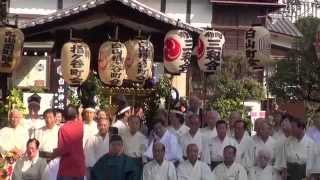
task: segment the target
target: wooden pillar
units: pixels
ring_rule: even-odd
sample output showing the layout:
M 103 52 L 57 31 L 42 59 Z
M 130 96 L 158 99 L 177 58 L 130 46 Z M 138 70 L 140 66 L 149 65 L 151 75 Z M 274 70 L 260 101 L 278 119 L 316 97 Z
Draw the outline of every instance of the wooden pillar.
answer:
M 187 23 L 191 23 L 191 0 L 187 0 L 186 15 L 186 21 Z
M 166 0 L 161 0 L 161 4 L 160 9 L 162 10 L 159 10 L 163 13 L 167 12 L 166 11 Z
M 59 10 L 63 9 L 63 0 L 57 0 L 57 9 Z
M 0 100 L 5 101 L 6 96 L 7 98 L 8 92 L 8 88 L 7 83 L 8 85 L 7 80 L 8 74 L 4 73 L 0 73 L 0 78 L 1 86 L 0 88 L 2 96 Z

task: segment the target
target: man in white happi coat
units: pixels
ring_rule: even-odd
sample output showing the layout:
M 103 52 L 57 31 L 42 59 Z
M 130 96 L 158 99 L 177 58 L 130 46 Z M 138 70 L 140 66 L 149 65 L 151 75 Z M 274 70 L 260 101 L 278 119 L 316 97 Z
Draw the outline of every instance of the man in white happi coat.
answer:
M 187 146 L 190 144 L 196 144 L 198 148 L 199 152 L 199 155 L 202 159 L 205 155 L 206 158 L 210 158 L 206 154 L 208 153 L 204 153 L 204 150 L 207 150 L 204 143 L 206 142 L 200 131 L 200 120 L 198 115 L 194 114 L 190 116 L 188 120 L 189 122 L 190 130 L 181 136 L 180 143 L 181 146 L 183 151 L 183 156 L 185 160 L 187 156 Z
M 9 127 L 5 127 L 0 130 L 0 141 L 1 139 L 0 148 L 0 153 L 3 153 L 11 151 L 15 152 L 21 155 L 23 154 L 26 148 L 26 144 L 29 137 L 28 134 L 28 130 L 21 125 L 22 118 L 22 114 L 19 110 L 13 109 L 9 114 Z
M 246 162 L 244 161 L 246 160 L 245 156 L 249 148 L 252 143 L 252 139 L 247 135 L 245 134 L 246 130 L 246 125 L 245 121 L 241 120 L 238 120 L 234 122 L 234 137 L 237 143 L 237 150 L 236 161 L 244 166 L 245 166 Z
M 166 121 L 162 118 L 165 118 L 160 116 L 155 119 L 154 119 L 152 139 L 145 153 L 144 154 L 147 158 L 152 159 L 153 159 L 153 154 L 152 150 L 153 148 L 153 144 L 156 142 L 160 142 L 164 145 L 166 150 L 165 153 L 165 158 L 166 160 L 176 162 L 182 160 L 182 151 L 180 145 L 176 136 L 166 129 L 165 125 Z
M 57 149 L 58 141 L 58 134 L 59 128 L 56 124 L 56 121 L 54 111 L 53 109 L 48 109 L 44 111 L 43 116 L 45 120 L 46 125 L 39 129 L 36 134 L 36 139 L 38 139 L 40 143 L 39 149 L 39 153 L 40 157 L 46 158 L 50 158 L 51 156 L 51 154 L 56 147 Z
M 217 132 L 217 136 L 211 139 L 208 144 L 209 147 L 208 147 L 210 155 L 209 161 L 210 163 L 211 170 L 213 170 L 218 164 L 222 163 L 223 159 L 223 150 L 226 146 L 231 145 L 236 147 L 237 145 L 236 141 L 231 137 L 229 136 L 227 136 L 227 124 L 225 121 L 221 120 L 218 120 L 216 124 Z M 208 161 L 207 159 L 206 162 Z
M 224 160 L 223 163 L 219 164 L 213 171 L 213 180 L 248 180 L 247 172 L 246 171 L 244 167 L 240 164 L 236 162 L 235 163 L 236 153 L 236 147 L 229 145 L 225 147 L 223 151 L 223 156 Z
M 95 115 L 95 111 L 94 104 L 85 104 L 84 106 L 84 110 L 82 113 L 83 122 L 84 126 L 83 131 L 84 131 L 83 138 L 83 145 L 85 145 L 85 144 L 89 138 L 97 134 L 98 132 L 97 124 L 95 120 L 94 122 Z
M 205 113 L 205 122 L 207 126 L 201 129 L 201 131 L 204 137 L 206 137 L 206 139 L 210 139 L 215 137 L 217 134 L 216 127 L 216 123 L 219 119 L 220 121 L 220 116 L 218 112 L 216 111 L 209 111 Z
M 99 118 L 97 123 L 97 127 L 99 132 L 93 136 L 90 137 L 87 141 L 84 148 L 85 157 L 85 161 L 87 170 L 87 172 L 90 172 L 90 170 L 101 157 L 109 152 L 109 123 L 110 125 L 109 119 L 105 118 Z M 91 173 L 87 173 L 88 176 Z M 88 180 L 91 178 L 87 177 Z
M 189 144 L 187 147 L 187 160 L 186 160 L 179 164 L 177 170 L 177 174 L 178 180 L 212 180 L 212 174 L 208 165 L 205 163 L 199 160 L 198 159 L 199 154 L 199 150 L 196 144 Z
M 41 119 L 39 115 L 40 108 L 41 98 L 38 94 L 34 94 L 27 98 L 28 103 L 28 107 L 29 115 L 27 119 L 22 123 L 25 128 L 27 128 L 29 134 L 29 138 L 35 138 L 36 135 L 38 130 L 44 126 L 45 126 L 45 124 L 44 120 Z
M 314 175 L 312 175 L 314 179 L 316 178 L 320 178 L 320 114 L 316 114 L 312 119 L 313 119 L 313 126 L 310 127 L 306 133 L 316 144 L 315 153 L 316 156 L 314 157 L 316 158 L 313 162 L 313 166 L 314 168 L 312 174 Z
M 253 167 L 257 163 L 256 160 L 257 154 L 259 150 L 264 149 L 269 149 L 270 152 L 272 152 L 272 159 L 271 164 L 274 165 L 277 160 L 276 161 L 274 153 L 275 147 L 275 141 L 270 135 L 270 126 L 266 120 L 262 120 L 261 118 L 261 120 L 256 128 L 257 134 L 252 137 L 252 143 L 253 144 L 249 145 L 249 149 L 246 154 L 245 158 L 246 158 L 245 162 L 246 162 L 245 166 L 247 170 L 248 170 Z M 278 169 L 279 171 L 281 170 L 279 169 Z M 279 164 L 281 163 L 276 163 Z
M 129 128 L 128 125 L 128 119 L 133 113 L 134 115 L 134 110 L 129 105 L 125 96 L 121 95 L 120 95 L 116 97 L 116 103 L 118 106 L 116 117 L 116 121 L 112 124 L 112 127 L 116 127 L 118 129 L 119 135 L 123 136 Z
M 277 180 L 277 176 L 276 175 L 273 171 L 273 167 L 270 164 L 271 160 L 271 151 L 267 149 L 261 149 L 257 154 L 257 155 L 256 159 L 257 163 L 253 168 L 249 169 L 249 172 L 248 177 L 249 175 L 249 180 Z
M 168 129 L 171 133 L 175 134 L 180 141 L 181 136 L 187 132 L 188 132 L 190 128 L 189 127 L 185 125 L 184 114 L 181 112 L 177 110 L 171 110 L 169 114 L 169 118 L 170 126 Z
M 176 171 L 174 164 L 170 161 L 168 161 L 164 158 L 166 149 L 165 150 L 165 145 L 159 142 L 156 142 L 153 146 L 153 148 L 154 160 L 151 161 L 144 166 L 143 171 L 143 180 L 177 180 Z
M 124 147 L 124 153 L 135 161 L 136 165 L 136 166 L 139 170 L 139 177 L 141 177 L 142 172 L 143 162 L 147 162 L 145 158 L 143 158 L 143 153 L 146 151 L 148 142 L 146 137 L 139 131 L 140 129 L 140 123 L 141 119 L 137 116 L 133 115 L 128 118 L 128 122 L 129 130 L 123 135 Z
M 285 158 L 287 167 L 287 173 L 288 175 L 287 180 L 300 180 L 306 177 L 310 177 L 312 174 L 314 169 L 318 169 L 312 165 L 314 165 L 313 161 L 316 160 L 315 154 L 316 148 L 314 141 L 309 137 L 305 133 L 305 122 L 301 119 L 295 118 L 291 118 L 290 123 L 291 121 L 292 137 L 288 138 L 284 145 Z

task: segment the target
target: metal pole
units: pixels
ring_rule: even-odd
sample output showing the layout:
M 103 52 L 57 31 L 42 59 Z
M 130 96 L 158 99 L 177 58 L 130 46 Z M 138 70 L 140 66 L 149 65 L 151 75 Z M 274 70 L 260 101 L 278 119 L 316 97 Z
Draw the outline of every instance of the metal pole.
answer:
M 161 0 L 161 5 L 160 9 L 162 10 L 159 10 L 163 13 L 167 12 L 166 11 L 166 0 Z

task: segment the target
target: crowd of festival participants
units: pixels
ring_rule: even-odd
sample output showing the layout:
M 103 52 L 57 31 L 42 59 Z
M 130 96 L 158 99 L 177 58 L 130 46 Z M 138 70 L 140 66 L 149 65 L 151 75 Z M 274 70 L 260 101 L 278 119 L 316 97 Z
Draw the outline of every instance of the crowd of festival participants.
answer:
M 48 109 L 44 111 L 42 119 L 38 114 L 40 107 L 40 97 L 35 94 L 28 99 L 29 118 L 24 119 L 20 110 L 12 109 L 9 114 L 9 125 L 0 130 L 0 151 L 2 155 L 10 153 L 19 157 L 11 168 L 10 179 L 15 180 L 155 180 L 300 180 L 304 179 L 317 180 L 320 174 L 320 116 L 314 117 L 312 126 L 306 127 L 306 121 L 282 112 L 275 112 L 269 118 L 256 120 L 254 124 L 254 135 L 246 129 L 247 125 L 239 112 L 230 112 L 228 119 L 220 119 L 219 112 L 210 110 L 201 113 L 198 106 L 199 100 L 195 97 L 191 97 L 189 103 L 182 102 L 168 112 L 164 109 L 160 109 L 149 121 L 152 125 L 146 126 L 142 107 L 130 106 L 122 95 L 117 98 L 117 112 L 113 115 L 103 110 L 97 110 L 92 103 L 83 104 L 82 111 L 71 105 L 62 110 Z

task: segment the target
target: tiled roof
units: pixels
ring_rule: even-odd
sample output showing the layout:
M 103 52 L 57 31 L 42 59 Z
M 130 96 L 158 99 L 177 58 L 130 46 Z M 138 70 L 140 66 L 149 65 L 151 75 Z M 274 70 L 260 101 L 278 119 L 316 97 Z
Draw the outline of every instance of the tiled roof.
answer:
M 73 7 L 58 11 L 49 15 L 35 19 L 32 20 L 25 23 L 21 25 L 21 28 L 25 29 L 26 28 L 39 26 L 44 24 L 48 24 L 56 20 L 71 16 L 72 15 L 79 14 L 80 12 L 89 11 L 87 10 L 92 9 L 105 5 L 111 5 L 114 3 L 120 3 L 132 9 L 140 12 L 148 16 L 153 17 L 156 21 L 160 21 L 169 24 L 194 32 L 198 32 L 199 33 L 203 31 L 203 29 L 194 27 L 191 25 L 187 23 L 181 22 L 180 20 L 174 19 L 163 13 L 149 7 L 135 0 L 88 0 Z
M 266 22 L 266 26 L 268 30 L 272 32 L 279 33 L 295 37 L 301 37 L 303 36 L 301 33 L 293 23 L 289 20 L 286 18 L 282 17 L 280 18 L 274 18 L 273 20 L 269 20 L 269 18 Z

